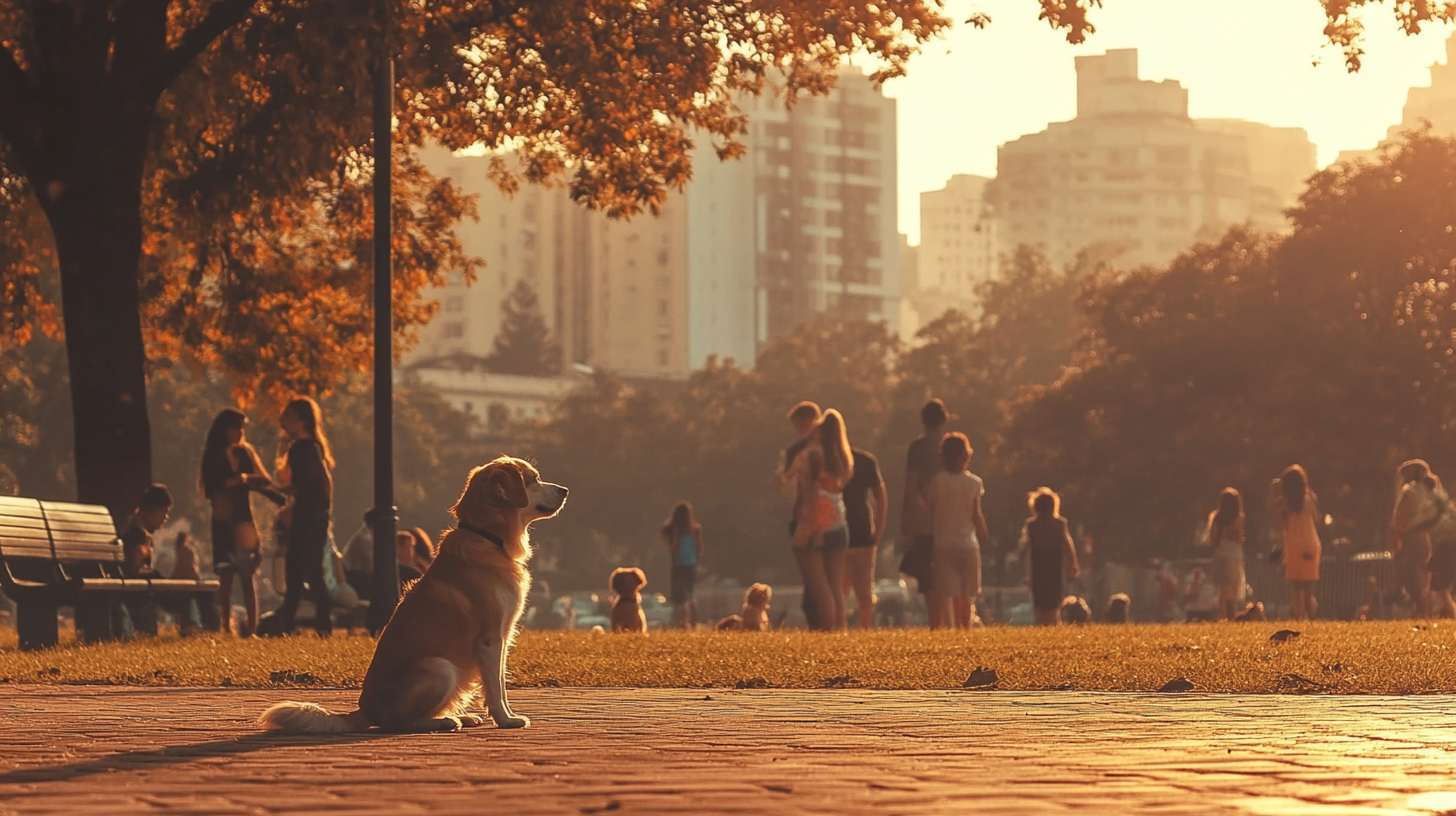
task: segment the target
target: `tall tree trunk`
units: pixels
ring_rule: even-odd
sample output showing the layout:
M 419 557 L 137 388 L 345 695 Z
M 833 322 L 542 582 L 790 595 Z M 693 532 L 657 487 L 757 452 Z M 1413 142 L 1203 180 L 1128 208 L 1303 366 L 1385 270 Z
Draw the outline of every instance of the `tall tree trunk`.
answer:
M 140 322 L 139 267 L 142 252 L 141 179 L 145 147 L 145 128 L 132 125 L 129 133 L 100 129 L 106 136 L 88 139 L 84 146 L 73 143 L 71 155 L 57 157 L 55 180 L 40 194 L 55 237 L 60 272 L 75 431 L 74 452 L 78 500 L 105 505 L 121 525 L 151 479 L 151 441 L 146 399 L 145 354 Z

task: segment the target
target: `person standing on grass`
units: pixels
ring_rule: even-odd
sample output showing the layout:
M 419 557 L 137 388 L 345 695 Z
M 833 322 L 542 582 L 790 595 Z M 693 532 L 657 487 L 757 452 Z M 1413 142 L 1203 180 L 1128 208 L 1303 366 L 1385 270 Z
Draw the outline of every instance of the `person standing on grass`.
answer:
M 934 476 L 942 470 L 940 447 L 948 423 L 952 417 L 940 399 L 930 399 L 919 411 L 924 433 L 910 443 L 907 453 L 905 483 L 901 516 L 900 543 L 903 554 L 900 571 L 916 579 L 918 592 L 926 597 L 931 627 L 935 628 L 945 624 L 941 611 L 931 600 L 930 590 L 934 587 L 931 568 L 934 546 L 933 514 L 927 500 L 928 487 Z
M 1293 464 L 1271 482 L 1268 503 L 1271 515 L 1283 518 L 1283 547 L 1286 579 L 1291 589 L 1291 616 L 1297 621 L 1313 619 L 1318 608 L 1312 589 L 1320 576 L 1321 544 L 1318 532 L 1318 510 L 1316 496 L 1310 489 L 1306 472 L 1299 464 Z
M 293 496 L 289 523 L 285 570 L 286 587 L 283 602 L 278 612 L 283 634 L 291 634 L 295 631 L 297 610 L 306 585 L 315 605 L 314 628 L 321 638 L 332 635 L 331 602 L 324 574 L 324 550 L 328 541 L 333 489 L 332 471 L 335 463 L 324 429 L 321 411 L 317 403 L 309 397 L 300 397 L 290 401 L 280 416 L 280 423 L 290 443 L 285 456 L 285 467 L 290 480 L 283 491 Z
M 853 590 L 856 599 L 857 613 L 860 627 L 864 629 L 872 628 L 875 608 L 874 581 L 879 544 L 886 524 L 888 507 L 887 493 L 877 460 L 871 453 L 853 447 L 853 475 L 843 492 L 849 540 L 846 556 L 842 591 L 846 594 Z
M 256 451 L 246 440 L 245 431 L 247 419 L 242 412 L 230 408 L 219 411 L 209 428 L 199 469 L 199 482 L 204 498 L 210 502 L 214 570 L 219 579 L 218 608 L 227 633 L 232 633 L 232 593 L 234 576 L 238 577 L 246 612 L 246 626 L 238 633 L 243 637 L 252 636 L 258 627 L 259 607 L 255 574 L 261 562 L 260 539 L 250 504 L 250 490 L 270 487 L 271 481 Z
M 1064 595 L 1063 588 L 1064 574 L 1074 578 L 1080 574 L 1075 545 L 1070 534 L 1067 520 L 1060 516 L 1060 497 L 1049 488 L 1041 487 L 1028 496 L 1028 504 L 1031 514 L 1023 529 L 1021 540 L 1026 568 L 1026 582 L 1031 591 L 1036 626 L 1055 626 L 1061 623 L 1060 608 Z
M 1241 495 L 1233 487 L 1226 487 L 1220 494 L 1217 509 L 1209 515 L 1205 542 L 1212 550 L 1211 568 L 1218 595 L 1218 617 L 1231 621 L 1241 608 L 1246 580 L 1244 544 L 1245 538 L 1245 517 Z
M 702 557 L 704 545 L 701 525 L 695 521 L 693 506 L 686 500 L 676 503 L 660 530 L 660 536 L 669 553 L 671 568 L 670 599 L 676 610 L 678 625 L 685 630 L 694 630 L 697 620 L 697 610 L 695 596 L 696 573 Z
M 946 623 L 960 629 L 968 629 L 975 617 L 975 602 L 981 591 L 981 545 L 989 541 L 989 533 L 983 510 L 984 483 L 982 479 L 968 470 L 973 450 L 966 435 L 957 432 L 946 435 L 942 440 L 940 456 L 944 470 L 934 475 L 929 485 L 927 497 L 933 520 L 932 597 L 944 616 L 948 610 L 951 619 Z
M 787 417 L 797 435 L 796 441 L 780 452 L 775 471 L 775 480 L 780 490 L 794 490 L 795 504 L 788 525 L 788 532 L 792 541 L 797 529 L 799 492 L 795 480 L 787 476 L 788 469 L 805 447 L 810 444 L 812 434 L 821 416 L 821 409 L 815 402 L 801 401 L 791 408 Z M 809 629 L 821 628 L 817 613 L 817 601 L 811 596 L 808 580 L 804 578 L 801 604 Z M 806 575 L 806 564 L 799 558 L 800 552 L 795 548 L 796 560 L 802 576 Z
M 1402 565 L 1402 584 L 1412 596 L 1414 616 L 1438 615 L 1456 616 L 1456 602 L 1452 598 L 1452 584 L 1456 577 L 1456 512 L 1443 485 L 1424 460 L 1415 459 L 1403 463 L 1398 470 L 1399 493 L 1392 518 L 1389 547 L 1399 554 L 1397 559 Z
M 853 458 L 843 417 L 835 409 L 828 409 L 823 414 L 808 444 L 802 448 L 786 472 L 786 477 L 795 480 L 798 490 L 793 551 L 804 578 L 805 591 L 813 597 L 819 628 L 829 630 L 845 628 L 845 604 L 843 592 L 843 571 L 848 540 L 842 491 L 853 475 Z

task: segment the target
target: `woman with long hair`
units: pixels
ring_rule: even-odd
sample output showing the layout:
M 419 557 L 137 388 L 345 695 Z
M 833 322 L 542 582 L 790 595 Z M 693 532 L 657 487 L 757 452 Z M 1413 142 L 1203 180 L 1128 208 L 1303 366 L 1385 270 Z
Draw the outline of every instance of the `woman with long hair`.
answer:
M 1306 472 L 1299 464 L 1293 464 L 1271 483 L 1268 502 L 1271 515 L 1282 517 L 1285 573 L 1291 592 L 1291 615 L 1295 621 L 1312 619 L 1318 609 L 1313 592 L 1314 584 L 1319 580 L 1321 553 L 1321 544 L 1318 532 L 1318 508 L 1315 494 L 1310 490 Z
M 208 431 L 199 468 L 199 482 L 203 495 L 211 505 L 211 528 L 214 570 L 219 580 L 218 604 L 224 631 L 232 632 L 232 614 L 231 601 L 234 575 L 238 576 L 246 612 L 246 625 L 239 633 L 244 637 L 252 636 L 258 627 L 259 611 L 255 573 L 261 561 L 259 535 L 250 505 L 250 490 L 269 488 L 271 480 L 256 450 L 247 442 L 245 433 L 247 418 L 241 411 L 228 407 L 216 415 Z
M 1206 542 L 1212 550 L 1211 568 L 1218 594 L 1219 612 L 1224 619 L 1233 621 L 1243 599 L 1246 580 L 1244 549 L 1245 533 L 1245 517 L 1241 495 L 1235 488 L 1227 487 L 1220 494 L 1217 508 L 1208 515 Z
M 330 598 L 324 574 L 324 550 L 328 540 L 333 489 L 332 471 L 335 464 L 323 425 L 322 413 L 317 403 L 309 397 L 298 397 L 289 402 L 280 416 L 280 424 L 289 441 L 284 460 L 290 483 L 284 490 L 293 496 L 285 565 L 285 595 L 279 614 L 282 632 L 291 634 L 295 628 L 295 616 L 306 585 L 315 605 L 314 629 L 323 637 L 331 636 Z
M 696 626 L 697 609 L 695 599 L 695 584 L 697 567 L 701 559 L 704 547 L 701 525 L 695 520 L 693 507 L 689 501 L 678 501 L 660 529 L 662 541 L 669 551 L 671 562 L 671 575 L 670 598 L 677 611 L 677 617 L 680 628 L 691 630 Z
M 1456 579 L 1456 512 L 1443 485 L 1424 460 L 1414 459 L 1403 463 L 1397 470 L 1398 494 L 1391 525 L 1390 549 L 1398 553 L 1397 562 L 1400 584 L 1410 597 L 1413 617 L 1422 617 L 1433 614 L 1456 615 L 1456 601 L 1452 597 L 1452 586 Z
M 786 478 L 794 480 L 798 487 L 797 515 L 793 543 L 794 553 L 804 579 L 804 591 L 812 600 L 820 629 L 844 628 L 847 624 L 842 583 L 848 536 L 842 491 L 853 475 L 853 458 L 843 417 L 837 410 L 829 409 L 822 416 L 810 436 L 811 443 L 805 446 L 786 472 Z

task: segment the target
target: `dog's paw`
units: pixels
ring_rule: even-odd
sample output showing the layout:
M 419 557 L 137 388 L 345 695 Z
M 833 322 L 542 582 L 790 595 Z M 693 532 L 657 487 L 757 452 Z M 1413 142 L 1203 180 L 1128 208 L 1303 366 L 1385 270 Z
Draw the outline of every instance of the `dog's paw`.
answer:
M 465 713 L 457 716 L 462 728 L 472 728 L 482 726 L 487 722 L 488 718 L 484 715 L 471 713 Z
M 505 729 L 512 729 L 525 728 L 529 726 L 530 722 L 529 718 L 523 717 L 502 715 L 493 718 L 498 728 Z

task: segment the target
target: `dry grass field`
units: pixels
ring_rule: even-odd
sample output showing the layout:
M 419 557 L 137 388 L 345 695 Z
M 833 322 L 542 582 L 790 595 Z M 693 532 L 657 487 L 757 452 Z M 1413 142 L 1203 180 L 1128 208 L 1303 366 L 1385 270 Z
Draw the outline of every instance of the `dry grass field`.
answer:
M 722 687 L 926 689 L 961 687 L 978 665 L 997 671 L 996 689 L 1154 691 L 1173 678 L 1187 678 L 1195 690 L 1211 692 L 1408 694 L 1456 692 L 1456 624 L 1399 622 L 1353 623 L 1323 622 L 1298 626 L 1302 636 L 1280 643 L 1269 638 L 1286 624 L 1197 624 L 1066 627 L 1052 629 L 994 628 L 962 633 L 918 629 L 833 633 L 783 632 L 767 633 L 653 632 L 647 636 L 535 632 L 522 633 L 511 661 L 512 680 L 517 686 Z M 0 635 L 0 683 L 38 683 L 264 687 L 272 685 L 359 686 L 372 651 L 372 640 L 360 634 L 321 640 L 310 635 L 265 640 L 202 636 L 86 646 L 72 643 L 44 652 L 19 652 L 10 629 Z

